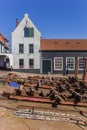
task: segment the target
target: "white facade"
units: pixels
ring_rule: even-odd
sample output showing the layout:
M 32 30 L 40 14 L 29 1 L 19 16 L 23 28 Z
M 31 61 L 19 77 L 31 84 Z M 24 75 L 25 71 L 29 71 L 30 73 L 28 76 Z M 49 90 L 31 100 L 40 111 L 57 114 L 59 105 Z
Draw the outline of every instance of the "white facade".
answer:
M 5 36 L 0 33 L 0 69 L 3 69 L 1 70 L 6 69 L 4 70 L 8 69 L 12 69 L 13 65 L 13 55 L 9 53 L 9 46 L 8 41 L 5 37 Z
M 13 67 L 13 55 L 8 53 L 1 53 L 0 56 L 0 67 L 1 67 L 5 66 L 3 64 L 5 63 L 3 62 L 7 60 L 5 59 L 9 59 L 9 60 L 6 64 L 6 68 L 8 69 L 12 69 Z
M 13 69 L 32 69 L 30 68 L 29 67 L 29 59 L 33 59 L 34 61 L 34 65 L 33 69 L 40 69 L 40 51 L 39 53 L 40 46 L 40 42 L 41 34 L 32 22 L 28 16 L 28 14 L 25 14 L 23 19 L 18 25 L 12 33 L 12 46 L 13 62 Z M 25 27 L 29 28 L 33 28 L 34 30 L 34 36 L 32 37 L 25 37 L 24 34 L 24 29 Z M 22 68 L 19 67 L 19 59 L 23 59 L 24 61 L 24 67 Z M 33 53 L 29 53 L 29 44 L 33 44 Z M 19 48 L 19 44 L 22 44 L 23 46 L 23 53 L 20 53 Z

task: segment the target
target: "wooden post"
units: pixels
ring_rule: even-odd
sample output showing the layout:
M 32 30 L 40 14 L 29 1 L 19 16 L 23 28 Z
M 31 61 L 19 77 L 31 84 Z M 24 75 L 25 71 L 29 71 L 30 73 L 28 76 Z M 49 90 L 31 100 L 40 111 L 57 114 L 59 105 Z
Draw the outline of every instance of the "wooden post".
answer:
M 83 81 L 87 82 L 87 59 L 85 57 L 84 60 L 84 68 L 83 77 Z
M 78 66 L 79 60 L 77 56 L 75 59 L 75 78 L 78 78 Z

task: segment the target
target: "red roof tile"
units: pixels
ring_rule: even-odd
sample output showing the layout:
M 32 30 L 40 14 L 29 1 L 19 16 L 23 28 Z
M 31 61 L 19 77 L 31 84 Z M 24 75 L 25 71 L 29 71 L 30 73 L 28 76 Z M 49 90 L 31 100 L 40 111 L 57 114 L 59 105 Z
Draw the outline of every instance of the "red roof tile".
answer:
M 65 51 L 69 50 L 74 51 L 74 50 L 78 51 L 82 50 L 86 51 L 87 49 L 87 39 L 41 39 L 41 46 L 40 50 L 50 51 L 54 50 L 55 51 L 63 51 L 61 50 Z
M 0 33 L 0 42 L 2 42 L 6 47 L 7 45 L 8 40 L 5 38 L 5 36 Z

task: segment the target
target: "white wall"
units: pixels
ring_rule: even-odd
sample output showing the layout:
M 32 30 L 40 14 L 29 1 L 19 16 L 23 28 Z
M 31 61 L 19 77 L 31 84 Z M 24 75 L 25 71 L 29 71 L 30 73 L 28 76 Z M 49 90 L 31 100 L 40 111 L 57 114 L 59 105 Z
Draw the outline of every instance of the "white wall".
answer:
M 1 43 L 0 45 L 0 54 L 1 52 Z
M 29 14 L 25 14 L 23 19 L 15 29 L 12 33 L 12 46 L 13 62 L 13 69 L 18 69 L 19 67 L 19 58 L 23 58 L 25 63 L 25 64 L 24 68 L 27 69 L 29 69 L 29 58 L 34 58 L 34 62 L 35 64 L 34 69 L 40 69 L 40 55 L 39 51 L 40 47 L 40 40 L 41 34 L 29 18 L 28 15 Z M 26 38 L 24 36 L 24 28 L 26 24 L 26 20 L 27 22 L 27 27 L 34 27 L 34 37 L 32 38 L 28 38 L 30 37 Z M 23 43 L 24 45 L 24 54 L 19 54 L 19 43 Z M 34 54 L 29 54 L 29 43 L 33 43 L 34 45 Z

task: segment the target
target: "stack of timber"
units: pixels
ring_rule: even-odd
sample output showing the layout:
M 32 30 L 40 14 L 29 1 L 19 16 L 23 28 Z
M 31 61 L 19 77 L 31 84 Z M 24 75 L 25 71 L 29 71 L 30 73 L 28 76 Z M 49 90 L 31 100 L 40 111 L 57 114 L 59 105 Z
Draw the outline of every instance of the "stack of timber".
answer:
M 83 81 L 80 80 L 80 81 L 75 77 L 70 77 L 70 76 L 67 78 L 51 77 L 45 76 L 39 77 L 41 76 L 29 76 L 26 78 L 21 77 L 13 73 L 11 74 L 12 73 L 8 74 L 8 75 L 6 80 L 9 85 L 12 82 L 19 84 L 19 87 L 15 89 L 14 88 L 14 93 L 12 94 L 9 93 L 9 95 L 8 97 L 12 99 L 25 100 L 39 102 L 43 102 L 52 103 L 52 106 L 55 107 L 59 104 L 72 104 L 76 105 L 81 104 L 81 105 L 85 104 L 87 107 L 87 83 Z

